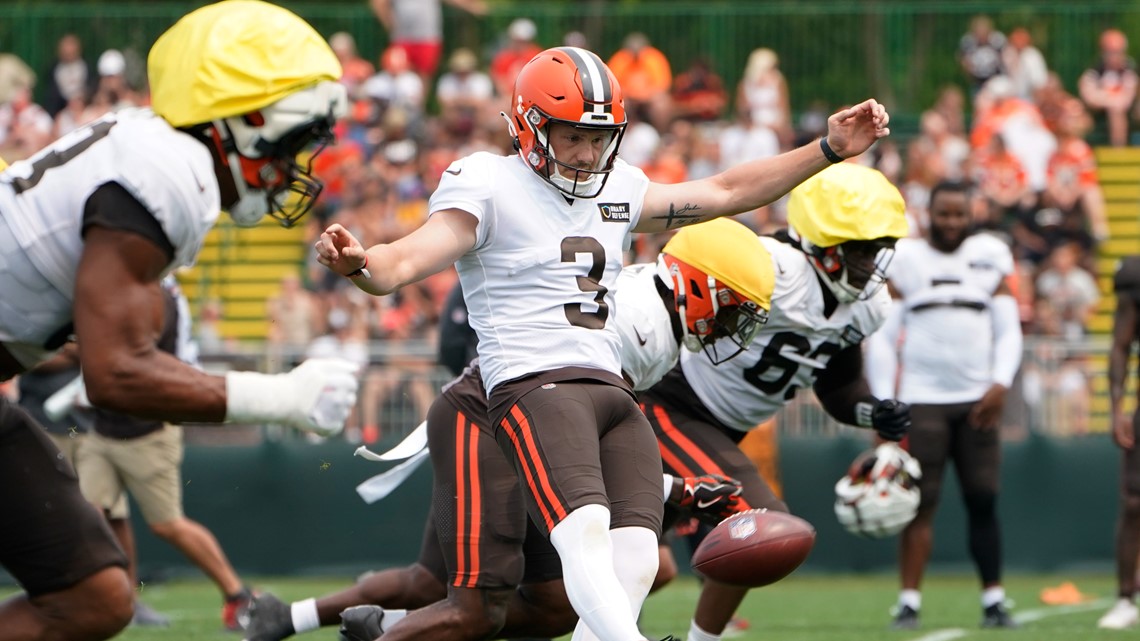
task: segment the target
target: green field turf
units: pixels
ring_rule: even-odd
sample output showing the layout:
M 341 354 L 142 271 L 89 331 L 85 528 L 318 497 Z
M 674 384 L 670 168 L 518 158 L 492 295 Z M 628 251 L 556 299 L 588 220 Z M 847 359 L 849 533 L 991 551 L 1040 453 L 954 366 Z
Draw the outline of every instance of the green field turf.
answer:
M 920 631 L 888 632 L 889 606 L 895 601 L 896 589 L 893 577 L 881 575 L 793 577 L 777 585 L 751 593 L 741 611 L 752 627 L 736 639 L 774 641 L 938 641 L 1004 639 L 1011 641 L 1107 641 L 1135 637 L 1136 632 L 1099 631 L 1094 624 L 1110 603 L 1114 590 L 1112 578 L 1103 574 L 1071 576 L 1035 575 L 1010 577 L 1006 584 L 1017 617 L 1027 620 L 1018 631 L 983 631 L 976 628 L 980 617 L 977 588 L 972 577 L 933 577 L 924 590 L 923 627 Z M 127 641 L 235 641 L 240 636 L 220 630 L 220 597 L 207 581 L 179 581 L 141 588 L 144 601 L 175 619 L 170 629 L 130 628 L 117 638 Z M 642 617 L 642 628 L 652 639 L 674 633 L 684 640 L 698 587 L 693 579 L 683 578 L 649 598 Z M 286 600 L 317 596 L 343 587 L 347 580 L 279 578 L 252 578 L 255 587 L 274 592 Z M 1043 606 L 1038 598 L 1041 588 L 1066 580 L 1074 581 L 1082 592 L 1098 597 L 1098 601 L 1073 608 Z M 336 640 L 336 629 L 328 628 L 296 638 Z

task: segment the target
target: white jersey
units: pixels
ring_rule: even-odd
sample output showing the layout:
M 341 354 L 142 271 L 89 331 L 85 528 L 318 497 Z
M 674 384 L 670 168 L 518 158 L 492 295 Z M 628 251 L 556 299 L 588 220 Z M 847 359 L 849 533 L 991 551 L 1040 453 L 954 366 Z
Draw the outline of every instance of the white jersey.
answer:
M 621 338 L 621 364 L 623 372 L 630 381 L 635 391 L 641 391 L 651 387 L 676 365 L 679 355 L 679 342 L 674 333 L 669 311 L 664 304 L 654 281 L 657 270 L 656 264 L 639 264 L 625 267 L 618 279 L 614 319 L 616 328 Z
M 822 285 L 803 252 L 773 238 L 760 237 L 776 263 L 776 282 L 769 319 L 747 350 L 726 362 L 716 365 L 703 355 L 683 352 L 680 359 L 685 379 L 707 409 L 727 427 L 747 432 L 776 413 L 802 389 L 810 388 L 833 354 L 858 343 L 882 326 L 891 298 L 884 287 L 869 300 L 837 305 L 828 316 Z
M 186 134 L 178 131 L 148 110 L 127 110 L 108 115 L 67 135 L 27 160 L 16 162 L 0 175 L 0 341 L 27 367 L 49 354 L 44 348 L 70 325 L 76 274 L 83 244 L 81 233 L 86 201 L 101 185 L 117 182 L 155 216 L 176 253 L 168 271 L 193 264 L 206 235 L 220 213 L 220 199 L 211 156 L 207 148 Z
M 938 252 L 924 239 L 904 239 L 899 242 L 887 275 L 904 307 L 903 325 L 905 333 L 900 358 L 899 400 L 909 403 L 945 404 L 978 401 L 992 384 L 993 327 L 990 310 L 993 295 L 1005 278 L 1013 272 L 1013 257 L 1005 243 L 989 234 L 970 235 L 953 253 Z
M 619 160 L 598 198 L 567 200 L 528 169 L 518 157 L 479 152 L 454 162 L 445 172 L 430 202 L 431 213 L 454 208 L 470 213 L 478 219 L 475 246 L 456 262 L 472 327 L 479 337 L 478 352 L 484 385 L 489 394 L 499 384 L 525 375 L 567 367 L 586 367 L 621 376 L 620 337 L 613 324 L 615 284 L 621 269 L 629 232 L 638 222 L 648 181 L 643 172 Z

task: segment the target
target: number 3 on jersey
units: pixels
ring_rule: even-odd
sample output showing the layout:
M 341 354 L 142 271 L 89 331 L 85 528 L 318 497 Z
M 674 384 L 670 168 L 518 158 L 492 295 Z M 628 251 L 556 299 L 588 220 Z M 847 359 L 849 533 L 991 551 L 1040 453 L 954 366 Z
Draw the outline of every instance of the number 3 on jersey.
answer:
M 561 262 L 576 262 L 578 254 L 590 254 L 592 258 L 591 266 L 586 276 L 576 276 L 579 290 L 588 293 L 595 293 L 594 301 L 598 308 L 596 312 L 583 311 L 581 303 L 568 303 L 564 305 L 565 314 L 571 325 L 588 329 L 603 329 L 609 314 L 608 306 L 604 299 L 609 290 L 600 283 L 604 273 L 606 257 L 604 248 L 597 239 L 590 237 L 567 237 L 561 241 Z

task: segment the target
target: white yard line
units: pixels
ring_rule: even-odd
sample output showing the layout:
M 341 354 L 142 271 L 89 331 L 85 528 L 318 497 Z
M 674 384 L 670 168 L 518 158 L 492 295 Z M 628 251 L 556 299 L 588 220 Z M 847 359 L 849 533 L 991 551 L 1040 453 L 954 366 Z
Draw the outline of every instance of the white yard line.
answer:
M 1050 617 L 1101 609 L 1111 604 L 1112 599 L 1100 599 L 1086 603 L 1073 605 L 1050 607 L 1023 611 L 1013 615 L 1014 620 L 1019 623 L 1027 623 Z M 912 641 L 952 641 L 970 634 L 970 630 L 959 628 L 946 628 L 932 631 L 922 636 L 909 640 Z

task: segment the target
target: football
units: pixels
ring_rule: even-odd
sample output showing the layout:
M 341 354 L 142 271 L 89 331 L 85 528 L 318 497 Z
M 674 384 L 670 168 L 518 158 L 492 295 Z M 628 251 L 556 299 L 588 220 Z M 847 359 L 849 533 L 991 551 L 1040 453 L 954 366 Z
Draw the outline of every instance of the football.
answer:
M 736 514 L 718 524 L 699 545 L 692 557 L 693 568 L 712 580 L 741 587 L 761 587 L 778 581 L 793 571 L 806 559 L 814 545 L 816 533 L 811 523 L 790 514 L 760 509 L 747 511 Z

